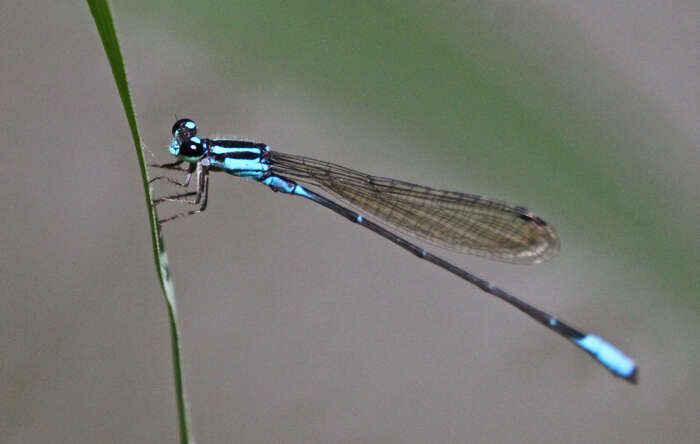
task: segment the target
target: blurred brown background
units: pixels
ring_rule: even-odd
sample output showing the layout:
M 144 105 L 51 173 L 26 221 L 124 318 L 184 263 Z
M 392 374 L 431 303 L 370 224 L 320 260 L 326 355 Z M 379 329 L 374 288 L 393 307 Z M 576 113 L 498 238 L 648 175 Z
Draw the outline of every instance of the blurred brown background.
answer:
M 537 267 L 512 266 L 446 253 L 446 257 L 587 331 L 601 335 L 636 359 L 640 367 L 640 386 L 634 387 L 612 377 L 589 357 L 512 308 L 312 203 L 273 193 L 258 184 L 224 176 L 213 176 L 209 211 L 166 227 L 166 239 L 178 295 L 187 388 L 197 442 L 349 442 L 390 443 L 457 442 L 694 442 L 700 433 L 698 368 L 700 231 L 699 7 L 697 1 L 588 1 L 480 2 L 158 2 L 114 1 L 113 8 L 143 138 L 154 160 L 166 161 L 171 126 L 177 116 L 197 119 L 202 135 L 235 136 L 264 141 L 275 149 L 331 161 L 369 173 L 485 195 L 525 205 L 555 225 L 563 241 L 561 256 Z M 0 168 L 2 219 L 0 234 L 0 442 L 172 442 L 178 440 L 166 309 L 156 281 L 143 193 L 131 139 L 108 64 L 87 6 L 82 1 L 0 3 Z

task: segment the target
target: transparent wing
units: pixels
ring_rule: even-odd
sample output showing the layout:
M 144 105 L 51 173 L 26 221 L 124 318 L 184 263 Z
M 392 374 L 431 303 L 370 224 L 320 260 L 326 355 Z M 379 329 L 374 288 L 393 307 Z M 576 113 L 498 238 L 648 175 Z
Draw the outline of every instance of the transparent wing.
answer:
M 448 249 L 510 263 L 530 264 L 542 262 L 557 254 L 559 247 L 559 240 L 555 231 L 548 223 L 521 207 L 470 194 L 436 189 L 388 178 L 373 176 L 334 164 L 300 156 L 270 151 L 271 172 L 328 191 L 366 213 L 374 216 L 379 220 L 408 234 Z

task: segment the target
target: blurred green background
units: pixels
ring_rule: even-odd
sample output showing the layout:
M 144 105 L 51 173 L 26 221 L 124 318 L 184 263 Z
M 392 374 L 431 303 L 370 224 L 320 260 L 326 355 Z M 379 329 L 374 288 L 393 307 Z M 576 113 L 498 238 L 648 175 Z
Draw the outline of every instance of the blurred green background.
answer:
M 213 178 L 208 212 L 167 226 L 165 234 L 179 299 L 185 370 L 194 433 L 198 442 L 694 442 L 700 432 L 698 367 L 700 231 L 699 31 L 700 9 L 696 2 L 567 2 L 468 2 L 384 1 L 360 2 L 114 2 L 113 9 L 144 142 L 152 161 L 168 161 L 169 131 L 176 117 L 196 118 L 202 135 L 239 137 L 263 141 L 275 149 L 331 161 L 369 173 L 494 197 L 526 206 L 556 226 L 563 243 L 560 257 L 536 267 L 513 266 L 445 253 L 452 260 L 584 330 L 601 335 L 638 360 L 641 385 L 633 387 L 612 377 L 584 354 L 513 309 L 311 203 L 272 193 L 265 187 L 226 176 Z M 5 442 L 173 442 L 177 437 L 167 316 L 154 273 L 146 211 L 133 147 L 109 67 L 85 3 L 30 1 L 0 4 L 0 127 L 5 143 L 0 155 L 2 194 L 0 333 L 0 430 Z

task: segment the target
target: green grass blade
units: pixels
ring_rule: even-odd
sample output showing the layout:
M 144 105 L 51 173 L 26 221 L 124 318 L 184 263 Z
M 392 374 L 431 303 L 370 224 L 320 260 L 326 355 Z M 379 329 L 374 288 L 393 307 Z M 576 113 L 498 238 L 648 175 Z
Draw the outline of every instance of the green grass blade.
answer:
M 182 371 L 179 336 L 174 288 L 169 271 L 168 261 L 158 224 L 148 179 L 148 175 L 134 110 L 130 94 L 123 60 L 112 17 L 108 4 L 106 0 L 87 0 L 88 4 L 94 19 L 113 73 L 116 85 L 124 108 L 131 132 L 137 156 L 144 189 L 149 217 L 154 257 L 160 285 L 165 298 L 169 316 L 173 357 L 174 377 L 180 433 L 180 442 L 185 443 L 190 443 L 189 422 Z

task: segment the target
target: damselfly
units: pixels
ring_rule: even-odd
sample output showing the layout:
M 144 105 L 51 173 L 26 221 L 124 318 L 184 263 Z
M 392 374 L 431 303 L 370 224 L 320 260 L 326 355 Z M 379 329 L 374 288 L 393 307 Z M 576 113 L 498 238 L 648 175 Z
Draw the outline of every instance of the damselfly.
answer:
M 180 119 L 173 126 L 170 153 L 178 158 L 175 162 L 152 166 L 187 173 L 183 182 L 164 176 L 154 177 L 151 182 L 162 180 L 187 188 L 195 176 L 196 189 L 156 199 L 153 204 L 175 201 L 200 206 L 196 210 L 180 213 L 159 221 L 163 223 L 204 211 L 207 205 L 210 172 L 219 171 L 255 180 L 268 186 L 274 191 L 307 198 L 376 233 L 417 256 L 461 278 L 482 290 L 512 305 L 551 330 L 561 335 L 587 352 L 614 375 L 633 383 L 637 383 L 637 368 L 635 362 L 598 336 L 584 333 L 559 320 L 486 281 L 429 252 L 396 233 L 398 231 L 458 252 L 473 254 L 508 263 L 535 264 L 550 258 L 558 252 L 559 240 L 555 231 L 549 224 L 524 208 L 479 196 L 435 189 L 397 180 L 369 175 L 331 163 L 300 156 L 272 151 L 266 144 L 237 140 L 198 138 L 196 122 L 189 119 Z M 355 209 L 340 204 L 324 196 L 324 191 L 346 202 Z M 375 217 L 382 225 L 369 220 L 362 213 Z

